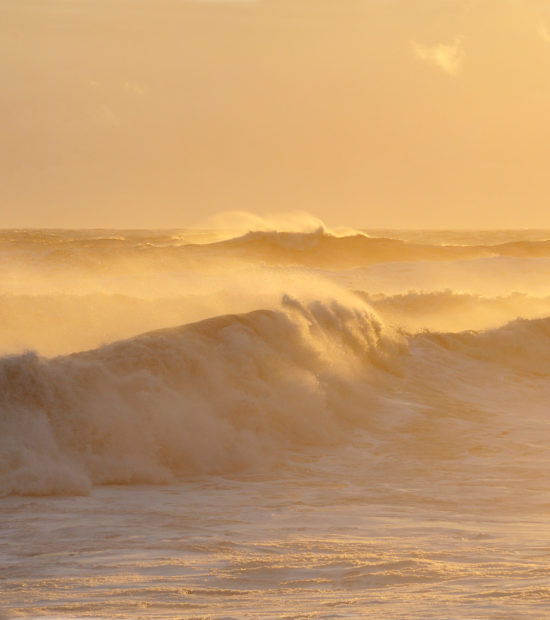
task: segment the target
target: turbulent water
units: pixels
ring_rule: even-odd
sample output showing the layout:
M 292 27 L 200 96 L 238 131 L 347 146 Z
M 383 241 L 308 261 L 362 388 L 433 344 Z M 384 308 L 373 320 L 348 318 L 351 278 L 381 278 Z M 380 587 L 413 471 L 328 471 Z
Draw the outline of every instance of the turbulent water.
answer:
M 72 618 L 358 618 L 538 618 L 550 615 L 550 450 L 550 231 L 330 231 L 316 224 L 291 230 L 65 231 L 0 231 L 0 616 Z

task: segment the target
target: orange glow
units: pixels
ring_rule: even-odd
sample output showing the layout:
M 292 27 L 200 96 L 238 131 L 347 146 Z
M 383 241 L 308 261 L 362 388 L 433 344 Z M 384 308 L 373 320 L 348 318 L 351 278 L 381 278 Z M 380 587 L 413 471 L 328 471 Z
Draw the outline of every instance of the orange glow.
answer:
M 549 227 L 547 167 L 550 131 L 548 65 L 550 61 L 550 17 L 540 2 L 367 0 L 306 2 L 302 0 L 146 1 L 134 6 L 122 1 L 47 2 L 5 2 L 0 6 L 2 70 L 0 181 L 0 226 L 101 226 L 182 227 L 221 210 L 275 211 L 300 209 L 316 213 L 330 224 L 344 222 L 357 227 Z

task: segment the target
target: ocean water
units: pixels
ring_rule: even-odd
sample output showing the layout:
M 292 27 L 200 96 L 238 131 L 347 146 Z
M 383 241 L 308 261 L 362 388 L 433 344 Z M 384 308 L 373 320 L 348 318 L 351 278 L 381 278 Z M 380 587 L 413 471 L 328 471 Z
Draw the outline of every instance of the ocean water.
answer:
M 135 231 L 109 230 L 3 230 L 0 239 L 0 618 L 540 618 L 550 614 L 550 231 L 339 231 L 293 223 L 292 229 Z

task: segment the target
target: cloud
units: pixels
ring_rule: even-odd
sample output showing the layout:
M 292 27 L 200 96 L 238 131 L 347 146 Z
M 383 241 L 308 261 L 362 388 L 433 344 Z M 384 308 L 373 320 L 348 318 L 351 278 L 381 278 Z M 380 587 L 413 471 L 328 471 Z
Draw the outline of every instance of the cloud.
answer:
M 413 41 L 412 46 L 414 54 L 420 59 L 435 66 L 449 75 L 457 75 L 465 56 L 461 37 L 457 37 L 452 44 L 438 44 L 430 46 L 421 44 Z
M 537 33 L 541 39 L 547 43 L 550 43 L 550 31 L 544 22 L 540 22 L 537 27 Z
M 146 93 L 146 89 L 144 87 L 137 83 L 133 82 L 131 82 L 127 80 L 123 84 L 123 88 L 126 90 L 138 95 L 143 95 Z

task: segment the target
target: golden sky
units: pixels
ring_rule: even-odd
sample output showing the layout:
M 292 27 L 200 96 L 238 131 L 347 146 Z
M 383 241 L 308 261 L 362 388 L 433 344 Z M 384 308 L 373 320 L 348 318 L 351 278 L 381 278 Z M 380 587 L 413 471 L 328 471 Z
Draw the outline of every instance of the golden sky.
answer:
M 362 227 L 550 227 L 550 1 L 535 0 L 0 0 L 0 227 L 25 226 L 185 227 L 217 212 L 236 209 L 258 212 L 306 210 L 331 223 Z

